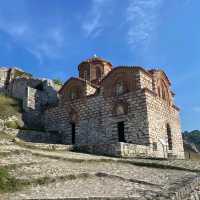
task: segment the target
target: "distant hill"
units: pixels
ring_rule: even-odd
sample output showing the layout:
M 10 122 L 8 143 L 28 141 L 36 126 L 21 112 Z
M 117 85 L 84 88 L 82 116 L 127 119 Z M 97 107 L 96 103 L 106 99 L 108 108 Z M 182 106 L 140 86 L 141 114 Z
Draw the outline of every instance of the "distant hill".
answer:
M 198 157 L 200 160 L 200 132 L 199 130 L 195 130 L 190 132 L 187 131 L 183 132 L 184 150 L 185 148 L 186 156 L 187 158 L 191 157 L 191 158 L 195 157 L 196 158 Z

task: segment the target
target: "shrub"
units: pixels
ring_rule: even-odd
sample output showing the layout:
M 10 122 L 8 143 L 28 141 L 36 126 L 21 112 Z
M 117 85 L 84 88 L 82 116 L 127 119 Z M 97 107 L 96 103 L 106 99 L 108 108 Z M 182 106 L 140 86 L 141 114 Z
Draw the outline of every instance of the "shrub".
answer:
M 7 128 L 17 129 L 21 128 L 20 127 L 17 121 L 7 121 L 5 124 Z
M 0 193 L 10 192 L 17 191 L 15 190 L 19 189 L 20 185 L 15 178 L 10 176 L 7 169 L 1 167 L 0 170 Z
M 55 84 L 60 85 L 62 85 L 63 84 L 61 80 L 59 79 L 55 79 L 53 80 Z
M 22 111 L 22 102 L 13 98 L 0 94 L 0 119 L 7 119 L 7 118 L 15 115 L 16 116 L 20 116 L 20 115 Z

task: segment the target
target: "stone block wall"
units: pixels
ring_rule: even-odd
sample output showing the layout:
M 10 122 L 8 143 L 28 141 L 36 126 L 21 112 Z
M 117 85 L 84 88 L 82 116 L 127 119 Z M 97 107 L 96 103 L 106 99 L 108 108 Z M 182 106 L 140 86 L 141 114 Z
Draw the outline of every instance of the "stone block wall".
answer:
M 143 71 L 139 71 L 139 80 L 140 80 L 139 82 L 140 86 L 138 87 L 142 88 L 146 88 L 152 91 L 153 89 L 153 82 L 152 78 L 148 73 Z
M 87 96 L 92 95 L 96 92 L 96 88 L 94 88 L 89 82 L 85 84 L 87 85 L 85 86 L 86 88 L 86 94 Z
M 14 79 L 9 85 L 9 95 L 18 99 L 24 100 L 22 99 L 26 96 L 27 92 L 26 94 L 27 87 L 37 88 L 38 86 L 38 85 L 42 84 L 42 81 L 40 79 L 25 77 L 18 77 Z
M 150 146 L 144 145 L 131 144 L 129 143 L 116 142 L 116 143 L 99 144 L 81 145 L 75 145 L 74 148 L 75 151 L 83 152 L 87 153 L 91 153 L 99 155 L 113 156 L 120 157 L 138 157 L 143 158 L 156 157 L 156 155 L 154 155 Z
M 30 128 L 41 128 L 44 126 L 43 113 L 43 108 L 44 104 L 46 101 L 46 97 L 42 91 L 29 87 L 27 87 L 26 94 L 23 99 L 23 111 L 24 109 L 23 118 L 26 126 Z
M 171 106 L 165 101 L 159 97 L 155 94 L 148 90 L 145 90 L 147 105 L 148 122 L 149 126 L 150 143 L 153 145 L 153 143 L 157 143 L 157 152 L 159 157 L 163 157 L 166 152 L 166 154 L 170 153 L 180 159 L 184 158 L 184 154 L 183 143 L 180 124 L 179 115 L 179 110 Z M 169 125 L 171 129 L 172 139 L 172 148 L 171 152 L 168 148 L 168 146 L 164 151 L 163 149 L 163 145 L 161 141 L 162 140 L 168 145 L 167 127 L 167 123 Z
M 109 143 L 112 150 L 108 150 L 109 152 L 113 152 L 115 148 L 117 149 L 119 145 L 113 146 L 120 142 L 118 132 L 118 126 L 120 122 L 124 122 L 124 129 L 125 143 L 119 148 L 122 156 L 162 157 L 175 156 L 178 158 L 184 158 L 183 144 L 182 140 L 178 109 L 167 102 L 168 99 L 160 98 L 154 91 L 152 73 L 138 67 L 134 68 L 120 67 L 114 70 L 105 78 L 100 86 L 99 93 L 95 93 L 95 95 L 89 96 L 85 95 L 77 99 L 69 99 L 65 98 L 67 89 L 62 95 L 58 106 L 48 108 L 45 112 L 45 126 L 48 131 L 59 131 L 62 135 L 63 143 L 68 144 L 72 144 L 72 131 L 75 127 L 75 144 L 85 148 L 89 151 L 97 151 L 103 153 Z M 115 83 L 119 80 L 123 80 L 128 91 L 117 96 L 115 93 Z M 172 136 L 172 150 L 169 150 L 167 128 L 167 123 L 170 127 Z M 101 149 L 94 150 L 96 146 Z M 163 147 L 163 141 L 167 144 Z M 169 85 L 167 89 L 169 91 Z
M 61 135 L 58 134 L 60 133 L 54 132 L 41 132 L 37 131 L 23 130 L 19 130 L 16 136 L 20 139 L 27 142 L 37 143 L 41 143 L 56 144 L 60 144 L 62 143 L 62 139 Z
M 5 94 L 6 90 L 7 82 L 8 81 L 9 69 L 7 68 L 0 68 L 0 92 L 4 92 Z
M 87 98 L 83 100 L 75 100 L 72 102 L 63 102 L 57 107 L 48 109 L 46 112 L 46 117 L 45 121 L 47 130 L 61 130 L 64 136 L 66 144 L 71 144 L 71 124 L 72 120 L 70 114 L 72 112 L 77 115 L 76 128 L 76 143 L 81 145 L 88 144 L 115 143 L 119 141 L 117 127 L 117 123 L 123 121 L 125 125 L 125 138 L 128 143 L 135 143 L 147 145 L 149 144 L 148 129 L 148 124 L 146 112 L 145 96 L 141 93 L 141 89 L 133 92 L 127 93 L 117 98 L 115 97 L 104 98 L 102 95 Z M 116 103 L 121 102 L 127 102 L 128 106 L 128 114 L 117 115 L 113 112 Z

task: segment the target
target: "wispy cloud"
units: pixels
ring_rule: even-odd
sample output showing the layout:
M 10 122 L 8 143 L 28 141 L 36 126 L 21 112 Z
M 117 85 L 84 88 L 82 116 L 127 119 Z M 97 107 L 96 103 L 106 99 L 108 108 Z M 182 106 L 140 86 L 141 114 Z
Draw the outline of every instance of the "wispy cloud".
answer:
M 147 46 L 151 39 L 153 35 L 157 25 L 158 21 L 158 11 L 163 2 L 163 0 L 129 0 L 129 5 L 127 9 L 126 16 L 126 20 L 127 22 L 129 27 L 127 35 L 128 42 L 131 47 L 142 47 Z
M 66 40 L 65 42 L 66 35 L 65 31 L 62 26 L 61 26 L 54 24 L 54 26 L 50 26 L 44 23 L 39 23 L 41 24 L 36 23 L 28 16 L 24 15 L 24 19 L 20 19 L 16 17 L 16 18 L 13 16 L 12 20 L 8 19 L 5 15 L 4 17 L 3 13 L 0 8 L 0 31 L 9 35 L 12 40 L 18 45 L 23 48 L 30 53 L 41 63 L 42 63 L 45 57 L 50 58 L 58 58 L 63 54 L 61 54 L 64 47 L 65 44 L 66 46 Z
M 193 108 L 193 111 L 200 113 L 200 106 L 197 106 Z
M 82 24 L 82 28 L 84 32 L 86 37 L 90 37 L 95 38 L 101 34 L 104 29 L 104 24 L 102 20 L 105 10 L 104 11 L 105 6 L 107 6 L 110 2 L 112 0 L 92 0 L 91 9 L 85 19 Z
M 33 27 L 29 23 L 17 22 L 8 23 L 6 20 L 5 23 L 0 23 L 0 30 L 3 31 L 9 35 L 13 40 L 14 41 L 20 44 L 21 46 L 32 54 L 33 54 L 41 63 L 44 56 L 50 58 L 55 58 L 59 57 L 64 44 L 64 33 L 62 29 L 60 27 L 48 28 L 44 31 L 45 30 L 41 31 L 37 28 Z

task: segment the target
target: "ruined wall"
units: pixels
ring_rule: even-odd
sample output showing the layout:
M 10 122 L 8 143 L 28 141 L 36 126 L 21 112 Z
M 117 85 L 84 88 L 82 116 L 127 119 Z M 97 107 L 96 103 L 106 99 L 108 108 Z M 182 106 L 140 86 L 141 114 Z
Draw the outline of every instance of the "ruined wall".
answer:
M 44 106 L 47 101 L 45 94 L 41 91 L 30 87 L 27 87 L 26 92 L 26 94 L 23 99 L 23 110 L 24 108 L 23 118 L 25 122 L 26 126 L 30 127 L 28 128 L 33 128 L 37 127 L 38 128 L 42 128 L 44 123 L 43 116 Z
M 4 92 L 5 94 L 6 90 L 7 82 L 9 73 L 9 69 L 7 68 L 0 68 L 0 92 Z
M 41 85 L 42 81 L 38 79 L 31 78 L 27 78 L 19 77 L 15 79 L 9 84 L 9 92 L 10 96 L 15 97 L 15 98 L 23 100 L 23 99 L 26 95 L 26 91 L 27 87 L 29 87 L 36 88 L 40 83 Z

